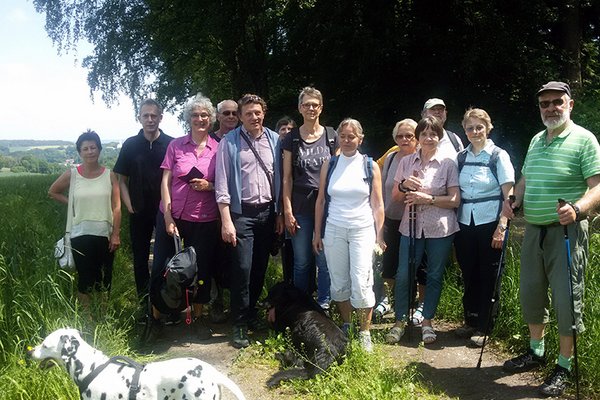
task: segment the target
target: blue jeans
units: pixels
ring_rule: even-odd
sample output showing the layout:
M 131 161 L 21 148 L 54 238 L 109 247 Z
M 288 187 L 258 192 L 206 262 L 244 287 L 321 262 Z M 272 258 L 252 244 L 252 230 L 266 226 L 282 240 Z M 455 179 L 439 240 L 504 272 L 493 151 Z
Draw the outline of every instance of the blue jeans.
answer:
M 301 228 L 297 230 L 295 235 L 291 237 L 293 248 L 294 259 L 293 274 L 293 282 L 296 287 L 308 293 L 310 289 L 310 280 L 315 278 L 311 276 L 313 261 L 317 266 L 317 302 L 321 305 L 330 302 L 330 279 L 324 252 L 322 250 L 319 254 L 315 255 L 312 248 L 312 243 L 314 227 L 314 216 L 304 215 L 295 215 L 298 224 Z
M 397 321 L 407 320 L 409 312 L 409 304 L 412 300 L 411 298 L 409 302 L 409 289 L 414 281 L 417 267 L 420 263 L 425 251 L 428 259 L 427 276 L 427 288 L 425 292 L 423 315 L 424 319 L 433 319 L 440 299 L 442 287 L 442 280 L 444 271 L 452 245 L 454 234 L 449 236 L 441 238 L 427 238 L 415 239 L 415 260 L 411 276 L 409 278 L 409 237 L 402 235 L 400 241 L 399 264 L 395 279 L 395 300 L 394 309 Z

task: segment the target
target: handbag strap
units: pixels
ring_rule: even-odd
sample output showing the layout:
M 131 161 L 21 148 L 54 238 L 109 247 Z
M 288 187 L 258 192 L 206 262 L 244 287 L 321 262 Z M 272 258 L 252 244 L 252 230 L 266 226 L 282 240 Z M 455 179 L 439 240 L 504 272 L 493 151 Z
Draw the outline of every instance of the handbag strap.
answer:
M 68 195 L 68 199 L 67 218 L 65 232 L 70 233 L 72 225 L 72 220 L 74 212 L 74 201 L 75 181 L 77 172 L 77 168 L 71 168 L 71 175 Z
M 255 156 L 261 167 L 265 173 L 267 177 L 269 183 L 272 199 L 272 201 L 275 201 L 275 195 L 273 186 L 272 177 L 267 168 L 264 162 L 250 141 L 247 135 L 240 129 L 240 136 L 244 139 Z M 269 144 L 270 146 L 270 141 Z

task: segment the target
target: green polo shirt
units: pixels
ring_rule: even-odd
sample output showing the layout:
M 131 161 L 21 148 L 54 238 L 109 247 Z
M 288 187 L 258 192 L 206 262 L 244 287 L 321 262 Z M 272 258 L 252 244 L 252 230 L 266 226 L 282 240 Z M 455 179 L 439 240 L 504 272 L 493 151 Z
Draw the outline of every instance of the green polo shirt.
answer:
M 571 122 L 565 130 L 548 145 L 546 143 L 547 130 L 540 132 L 534 136 L 529 146 L 523 167 L 522 173 L 526 180 L 524 199 L 524 212 L 526 221 L 531 224 L 540 225 L 545 225 L 558 222 L 558 216 L 556 210 L 558 198 L 575 202 L 583 196 L 588 188 L 586 179 L 600 173 L 600 147 L 596 138 L 591 132 Z

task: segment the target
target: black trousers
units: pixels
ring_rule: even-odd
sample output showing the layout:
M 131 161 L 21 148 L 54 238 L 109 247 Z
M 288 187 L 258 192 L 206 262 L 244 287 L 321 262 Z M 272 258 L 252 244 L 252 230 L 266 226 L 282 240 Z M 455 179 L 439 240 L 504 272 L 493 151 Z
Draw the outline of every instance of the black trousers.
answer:
M 156 210 L 130 214 L 130 235 L 133 258 L 133 264 L 134 276 L 138 298 L 143 302 L 148 293 L 149 288 L 150 272 L 149 262 L 150 248 L 152 236 L 155 227 L 157 208 Z
M 460 229 L 455 238 L 455 243 L 456 256 L 462 272 L 464 287 L 463 303 L 465 323 L 482 332 L 486 331 L 489 312 L 495 284 L 501 250 L 491 248 L 492 236 L 497 226 L 497 221 L 476 226 L 460 224 Z M 493 319 L 498 310 L 500 288 L 495 303 L 495 308 L 492 312 L 492 318 L 489 330 L 493 328 Z

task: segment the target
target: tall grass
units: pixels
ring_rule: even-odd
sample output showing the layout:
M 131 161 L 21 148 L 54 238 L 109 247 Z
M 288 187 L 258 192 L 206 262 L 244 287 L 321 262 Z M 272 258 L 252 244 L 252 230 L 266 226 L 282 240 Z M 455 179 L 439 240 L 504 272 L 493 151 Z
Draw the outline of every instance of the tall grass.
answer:
M 112 292 L 106 313 L 94 315 L 93 321 L 82 315 L 75 300 L 75 279 L 73 275 L 58 268 L 52 256 L 53 243 L 64 233 L 65 207 L 46 198 L 47 189 L 55 176 L 20 176 L 0 178 L 0 399 L 78 399 L 77 388 L 62 370 L 42 371 L 25 360 L 26 347 L 38 344 L 46 334 L 59 327 L 68 326 L 80 329 L 88 341 L 103 349 L 108 354 L 131 355 L 135 353 L 134 316 L 137 303 L 131 265 L 126 216 L 121 236 L 123 245 L 115 260 Z M 440 398 L 422 388 L 412 366 L 392 364 L 381 351 L 369 356 L 353 349 L 345 362 L 313 380 L 290 383 L 298 397 L 331 399 L 362 398 L 385 399 Z M 590 257 L 586 275 L 586 290 L 584 319 L 587 329 L 578 339 L 581 381 L 587 398 L 600 392 L 600 358 L 597 345 L 600 341 L 600 258 L 600 235 L 592 234 L 590 244 Z M 516 353 L 527 346 L 528 330 L 522 319 L 518 297 L 520 241 L 513 236 L 508 254 L 502 289 L 502 305 L 493 336 L 495 342 Z M 462 318 L 460 275 L 455 265 L 446 272 L 444 289 L 437 318 L 459 322 Z M 253 345 L 247 354 L 258 354 L 257 358 L 274 364 L 272 352 L 282 345 L 279 338 L 271 338 L 264 344 Z M 556 324 L 550 324 L 546 338 L 549 360 L 555 360 L 557 353 Z M 265 286 L 269 287 L 280 278 L 281 268 L 272 265 Z

